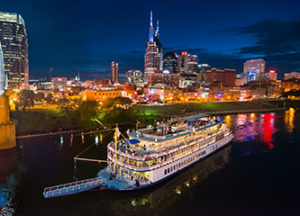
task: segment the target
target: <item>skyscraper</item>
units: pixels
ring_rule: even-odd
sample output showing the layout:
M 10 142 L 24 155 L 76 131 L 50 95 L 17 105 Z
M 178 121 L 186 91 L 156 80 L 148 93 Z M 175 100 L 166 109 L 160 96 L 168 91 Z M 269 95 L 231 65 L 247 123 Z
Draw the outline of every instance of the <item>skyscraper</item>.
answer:
M 181 73 L 187 73 L 194 74 L 198 72 L 198 56 L 196 55 L 191 55 L 189 54 L 185 51 L 183 51 L 178 57 L 178 72 Z
M 112 78 L 112 82 L 113 84 L 117 84 L 119 83 L 118 80 L 118 71 L 119 65 L 118 67 L 118 62 L 113 61 L 112 63 L 111 61 L 111 68 Z
M 264 60 L 265 59 L 253 59 L 251 60 L 247 60 L 244 64 L 244 75 L 246 78 L 247 82 L 258 80 L 260 74 L 265 72 L 265 68 L 266 64 Z
M 0 41 L 0 98 L 1 96 L 5 91 L 6 87 L 6 74 L 4 70 L 4 64 L 3 53 L 1 43 Z
M 178 64 L 177 57 L 176 53 L 172 52 L 169 52 L 165 53 L 165 54 L 163 58 L 163 68 L 164 72 L 166 70 L 170 72 L 171 73 L 177 73 L 178 69 Z
M 23 88 L 27 88 L 29 80 L 28 55 L 28 40 L 25 25 L 23 18 L 19 14 L 13 13 L 0 12 L 0 40 L 2 44 L 3 53 L 4 61 L 4 69 L 7 75 L 8 79 L 8 89 Z
M 159 38 L 159 29 L 158 25 L 156 32 L 153 27 L 153 25 L 152 10 L 150 13 L 150 22 L 149 35 L 149 39 L 147 43 L 145 55 L 144 70 L 145 81 L 147 81 L 147 74 L 150 73 L 154 73 L 156 69 L 157 70 L 162 69 L 162 47 Z

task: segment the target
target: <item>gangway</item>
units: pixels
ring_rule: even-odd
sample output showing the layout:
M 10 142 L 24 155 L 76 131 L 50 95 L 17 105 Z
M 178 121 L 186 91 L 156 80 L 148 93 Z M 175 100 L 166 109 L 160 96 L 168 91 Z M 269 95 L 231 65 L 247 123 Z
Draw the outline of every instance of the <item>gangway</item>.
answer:
M 50 187 L 46 187 L 44 190 L 43 194 L 45 198 L 49 198 L 63 196 L 74 194 L 82 192 L 87 191 L 94 188 L 99 187 L 105 183 L 106 182 L 105 179 L 97 177 L 96 177 L 94 178 L 93 178 L 82 180 L 64 184 L 62 184 Z

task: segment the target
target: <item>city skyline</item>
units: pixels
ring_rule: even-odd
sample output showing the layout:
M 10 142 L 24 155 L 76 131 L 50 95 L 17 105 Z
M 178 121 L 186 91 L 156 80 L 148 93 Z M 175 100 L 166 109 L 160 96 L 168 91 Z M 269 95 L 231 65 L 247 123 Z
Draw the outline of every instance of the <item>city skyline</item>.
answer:
M 120 77 L 125 76 L 125 72 L 130 69 L 143 70 L 145 45 L 147 41 L 149 32 L 149 11 L 153 11 L 154 20 L 160 19 L 160 39 L 164 47 L 164 53 L 171 51 L 179 52 L 184 51 L 199 56 L 199 64 L 206 63 L 218 68 L 234 68 L 241 73 L 245 59 L 263 57 L 267 63 L 267 70 L 273 67 L 279 72 L 279 78 L 283 77 L 284 72 L 296 71 L 299 67 L 299 45 L 300 23 L 297 9 L 300 3 L 293 1 L 284 2 L 272 1 L 272 3 L 255 1 L 231 1 L 226 4 L 220 1 L 204 2 L 192 2 L 182 5 L 179 1 L 149 2 L 141 3 L 133 1 L 125 3 L 119 1 L 99 3 L 94 2 L 66 1 L 57 6 L 58 1 L 34 4 L 30 2 L 12 2 L 5 1 L 2 5 L 1 11 L 20 13 L 25 20 L 29 41 L 29 59 L 30 77 L 35 78 L 49 76 L 49 70 L 55 76 L 75 76 L 80 69 L 83 80 L 110 76 L 110 62 L 114 60 L 118 61 L 120 66 Z M 251 12 L 252 16 L 242 15 L 247 12 Z M 109 13 L 115 9 L 115 13 Z

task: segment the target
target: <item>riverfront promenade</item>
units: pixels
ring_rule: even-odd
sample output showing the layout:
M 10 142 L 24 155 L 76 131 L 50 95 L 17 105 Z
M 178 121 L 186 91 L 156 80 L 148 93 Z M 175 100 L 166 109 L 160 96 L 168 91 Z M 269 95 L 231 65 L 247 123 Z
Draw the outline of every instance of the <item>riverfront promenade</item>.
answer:
M 222 115 L 233 114 L 246 113 L 265 112 L 269 112 L 282 111 L 288 109 L 284 101 L 266 101 L 261 101 L 239 102 L 231 102 L 209 103 L 198 103 L 176 104 L 171 104 L 151 105 L 145 104 L 147 105 L 139 105 L 136 112 L 136 116 L 143 117 L 150 116 L 159 118 L 164 117 L 180 116 L 191 115 L 199 113 L 205 113 L 211 115 Z

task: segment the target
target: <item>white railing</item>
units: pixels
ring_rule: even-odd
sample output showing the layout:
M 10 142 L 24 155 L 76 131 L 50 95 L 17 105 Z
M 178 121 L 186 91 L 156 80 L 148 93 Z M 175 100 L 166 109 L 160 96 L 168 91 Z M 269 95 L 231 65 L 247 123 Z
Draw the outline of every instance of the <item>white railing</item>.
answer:
M 62 194 L 67 194 L 72 192 L 79 191 L 85 188 L 90 189 L 88 188 L 96 187 L 106 182 L 105 181 L 104 179 L 100 179 L 97 177 L 89 179 L 83 180 L 82 180 L 74 182 L 63 184 L 58 185 L 50 187 L 46 187 L 44 190 L 44 193 L 43 193 L 46 198 L 49 197 L 59 194 L 64 195 Z

